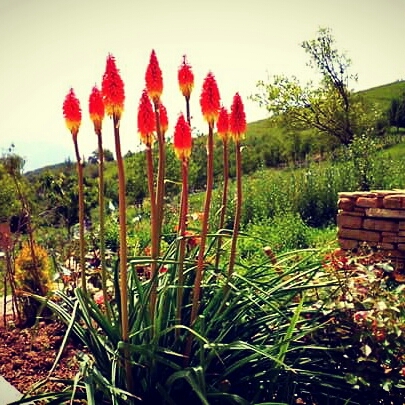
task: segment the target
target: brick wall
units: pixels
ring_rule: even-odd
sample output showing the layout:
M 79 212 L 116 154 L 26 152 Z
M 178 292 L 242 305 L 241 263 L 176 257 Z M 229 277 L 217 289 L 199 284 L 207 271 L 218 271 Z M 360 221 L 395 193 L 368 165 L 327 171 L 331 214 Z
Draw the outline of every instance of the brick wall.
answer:
M 345 192 L 339 193 L 337 221 L 338 231 L 338 240 L 340 247 L 344 250 L 356 250 L 362 242 L 366 242 L 368 246 L 376 248 L 385 253 L 403 267 L 405 262 L 405 190 L 378 190 L 369 192 Z

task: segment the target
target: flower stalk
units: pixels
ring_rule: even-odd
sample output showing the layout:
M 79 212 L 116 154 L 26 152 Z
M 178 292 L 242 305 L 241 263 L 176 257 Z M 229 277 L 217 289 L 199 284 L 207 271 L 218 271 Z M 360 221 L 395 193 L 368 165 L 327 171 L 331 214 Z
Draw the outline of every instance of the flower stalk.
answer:
M 195 322 L 198 313 L 200 300 L 201 286 L 204 270 L 205 247 L 207 239 L 209 219 L 212 195 L 213 183 L 213 169 L 214 165 L 213 158 L 213 148 L 214 150 L 213 133 L 214 125 L 218 118 L 220 103 L 220 96 L 215 77 L 210 71 L 204 80 L 202 93 L 200 99 L 200 103 L 203 116 L 205 120 L 208 124 L 209 130 L 207 138 L 207 177 L 205 198 L 199 250 L 197 261 L 197 267 L 193 291 L 193 295 L 190 321 L 190 325 L 193 326 Z M 189 355 L 190 347 L 187 351 Z
M 127 272 L 127 241 L 126 236 L 127 232 L 126 221 L 126 201 L 125 194 L 126 188 L 124 164 L 121 150 L 120 135 L 120 121 L 124 106 L 125 95 L 124 90 L 124 84 L 120 76 L 119 70 L 116 68 L 115 58 L 110 54 L 107 59 L 105 72 L 102 81 L 102 91 L 105 110 L 106 114 L 112 118 L 113 122 L 114 138 L 118 175 L 119 224 L 119 255 L 120 277 L 121 308 L 121 329 L 122 339 L 124 343 L 128 343 L 129 339 L 128 297 L 127 281 L 128 277 Z M 126 383 L 129 391 L 133 393 L 133 384 L 131 364 L 129 358 L 129 352 L 127 346 L 124 346 L 124 365 L 126 373 Z
M 173 144 L 175 153 L 181 164 L 182 184 L 180 210 L 178 235 L 179 239 L 178 274 L 177 299 L 176 318 L 178 323 L 181 323 L 182 315 L 182 309 L 184 286 L 184 262 L 186 247 L 186 233 L 188 209 L 188 169 L 192 143 L 190 126 L 186 121 L 182 113 L 178 119 L 177 123 L 175 127 L 174 138 Z M 179 337 L 180 329 L 176 329 L 176 336 Z
M 236 203 L 233 228 L 230 256 L 227 276 L 229 281 L 233 273 L 235 263 L 237 242 L 239 231 L 242 202 L 242 175 L 241 152 L 241 141 L 244 137 L 246 130 L 246 121 L 244 107 L 239 93 L 236 93 L 233 99 L 230 116 L 229 123 L 231 136 L 234 141 L 235 145 L 236 171 Z
M 103 300 L 106 310 L 108 319 L 111 321 L 112 317 L 111 309 L 108 297 L 107 288 L 106 248 L 105 239 L 105 211 L 104 188 L 104 153 L 102 137 L 102 122 L 104 118 L 105 112 L 104 104 L 101 91 L 95 86 L 94 86 L 89 98 L 89 114 L 93 123 L 95 134 L 97 135 L 98 153 L 98 164 L 99 186 L 98 203 L 99 201 L 99 232 L 100 244 L 99 248 L 100 254 L 101 276 Z
M 224 107 L 221 107 L 219 114 L 217 125 L 217 130 L 218 136 L 222 139 L 223 153 L 223 179 L 224 179 L 221 205 L 220 212 L 219 226 L 218 228 L 220 233 L 224 227 L 226 213 L 227 207 L 228 191 L 229 175 L 229 154 L 228 150 L 229 128 L 229 115 L 227 111 Z M 218 270 L 221 253 L 222 243 L 222 239 L 221 234 L 219 234 L 217 242 L 217 248 L 215 260 L 215 267 L 216 271 Z
M 84 198 L 83 175 L 83 164 L 80 156 L 77 138 L 79 129 L 81 124 L 81 112 L 80 103 L 75 94 L 73 89 L 71 88 L 64 101 L 63 106 L 63 113 L 65 118 L 65 122 L 67 127 L 71 133 L 74 145 L 75 155 L 77 163 L 78 185 L 79 218 L 79 250 L 81 278 L 81 286 L 84 292 L 87 293 L 85 261 L 85 250 L 84 227 Z

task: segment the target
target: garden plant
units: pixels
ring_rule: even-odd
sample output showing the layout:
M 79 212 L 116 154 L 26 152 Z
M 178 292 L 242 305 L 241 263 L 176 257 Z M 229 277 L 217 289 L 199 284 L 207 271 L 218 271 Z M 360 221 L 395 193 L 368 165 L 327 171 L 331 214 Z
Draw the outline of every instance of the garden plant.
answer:
M 372 403 L 391 404 L 391 391 L 400 399 L 405 363 L 401 346 L 403 329 L 395 320 L 395 314 L 403 315 L 402 290 L 390 264 L 381 258 L 357 260 L 342 254 L 326 257 L 317 249 L 307 249 L 311 225 L 329 225 L 335 210 L 333 195 L 343 187 L 356 187 L 355 183 L 344 183 L 353 177 L 339 175 L 353 168 L 349 165 L 326 168 L 320 166 L 310 167 L 286 179 L 276 173 L 270 178 L 259 172 L 255 181 L 243 185 L 242 173 L 246 122 L 242 97 L 236 92 L 229 109 L 223 106 L 215 76 L 211 71 L 204 78 L 199 100 L 202 114 L 207 126 L 206 149 L 206 182 L 201 206 L 191 205 L 190 178 L 193 155 L 190 102 L 194 89 L 194 73 L 184 56 L 177 73 L 180 93 L 185 102 L 185 113 L 180 113 L 170 135 L 167 110 L 163 103 L 163 76 L 156 53 L 152 51 L 145 75 L 145 88 L 140 96 L 137 114 L 138 133 L 142 143 L 148 194 L 143 206 L 148 209 L 148 231 L 127 218 L 134 202 L 128 201 L 126 188 L 129 183 L 121 150 L 120 124 L 124 114 L 125 89 L 115 58 L 108 54 L 100 88 L 93 86 L 88 107 L 97 140 L 99 183 L 97 242 L 100 254 L 100 291 L 94 295 L 85 265 L 85 255 L 89 242 L 84 223 L 86 199 L 83 163 L 79 151 L 79 131 L 82 120 L 80 102 L 72 88 L 63 102 L 63 114 L 73 141 L 77 162 L 79 226 L 78 239 L 79 273 L 72 291 L 50 287 L 44 278 L 47 291 L 25 290 L 24 295 L 50 309 L 56 318 L 65 324 L 66 332 L 57 357 L 47 379 L 40 381 L 14 405 L 23 403 L 154 404 L 360 404 L 365 393 Z M 115 221 L 105 217 L 103 136 L 106 115 L 111 120 L 118 176 L 118 211 Z M 81 349 L 77 355 L 79 370 L 73 380 L 58 380 L 63 388 L 56 392 L 40 390 L 51 377 L 72 337 Z M 169 152 L 177 158 L 180 193 L 177 207 L 168 202 L 167 159 Z M 215 180 L 214 163 L 218 156 L 222 163 L 222 182 Z M 110 267 L 106 262 L 107 243 L 118 251 Z M 235 163 L 235 183 L 228 184 L 230 159 Z M 372 373 L 362 365 L 374 364 Z M 328 197 L 319 202 L 319 192 Z M 38 249 L 38 257 L 46 256 Z

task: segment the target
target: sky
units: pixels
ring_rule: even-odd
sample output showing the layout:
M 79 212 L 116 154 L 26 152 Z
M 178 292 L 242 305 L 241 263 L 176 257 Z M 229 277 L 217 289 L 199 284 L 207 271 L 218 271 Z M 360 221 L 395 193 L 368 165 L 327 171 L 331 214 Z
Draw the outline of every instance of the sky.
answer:
M 204 78 L 211 71 L 216 77 L 223 105 L 229 109 L 236 91 L 242 96 L 248 122 L 266 118 L 267 112 L 248 98 L 256 89 L 256 83 L 277 74 L 294 75 L 304 83 L 316 78 L 315 72 L 306 66 L 308 59 L 300 44 L 315 37 L 320 26 L 330 28 L 340 51 L 345 52 L 352 60 L 351 72 L 358 74 L 359 80 L 351 86 L 356 91 L 405 79 L 405 53 L 402 48 L 405 38 L 405 0 L 121 0 L 0 0 L 0 153 L 6 154 L 11 144 L 15 145 L 14 152 L 26 159 L 24 172 L 75 158 L 73 142 L 62 115 L 62 104 L 69 89 L 73 88 L 81 104 L 83 118 L 78 137 L 80 154 L 86 158 L 97 149 L 97 140 L 88 113 L 88 99 L 93 85 L 100 86 L 107 56 L 110 52 L 115 58 L 125 85 L 125 108 L 121 121 L 121 143 L 123 152 L 136 151 L 140 144 L 137 132 L 137 108 L 145 83 L 145 73 L 151 51 L 155 50 L 163 74 L 164 88 L 162 98 L 169 115 L 168 136 L 172 134 L 178 115 L 185 110 L 185 102 L 178 89 L 177 71 L 185 54 L 195 74 L 195 87 L 191 97 L 192 126 L 206 134 L 207 128 L 201 117 L 199 99 Z M 113 128 L 110 118 L 103 122 L 103 146 L 114 152 Z

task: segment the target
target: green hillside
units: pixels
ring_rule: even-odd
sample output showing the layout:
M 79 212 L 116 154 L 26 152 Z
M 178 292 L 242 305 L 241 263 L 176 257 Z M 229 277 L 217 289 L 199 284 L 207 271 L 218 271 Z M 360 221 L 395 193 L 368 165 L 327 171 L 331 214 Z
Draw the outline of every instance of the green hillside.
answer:
M 405 91 L 405 80 L 399 80 L 392 83 L 379 86 L 362 91 L 358 93 L 365 96 L 369 100 L 379 105 L 383 110 L 387 110 L 389 107 L 392 99 L 397 98 Z

